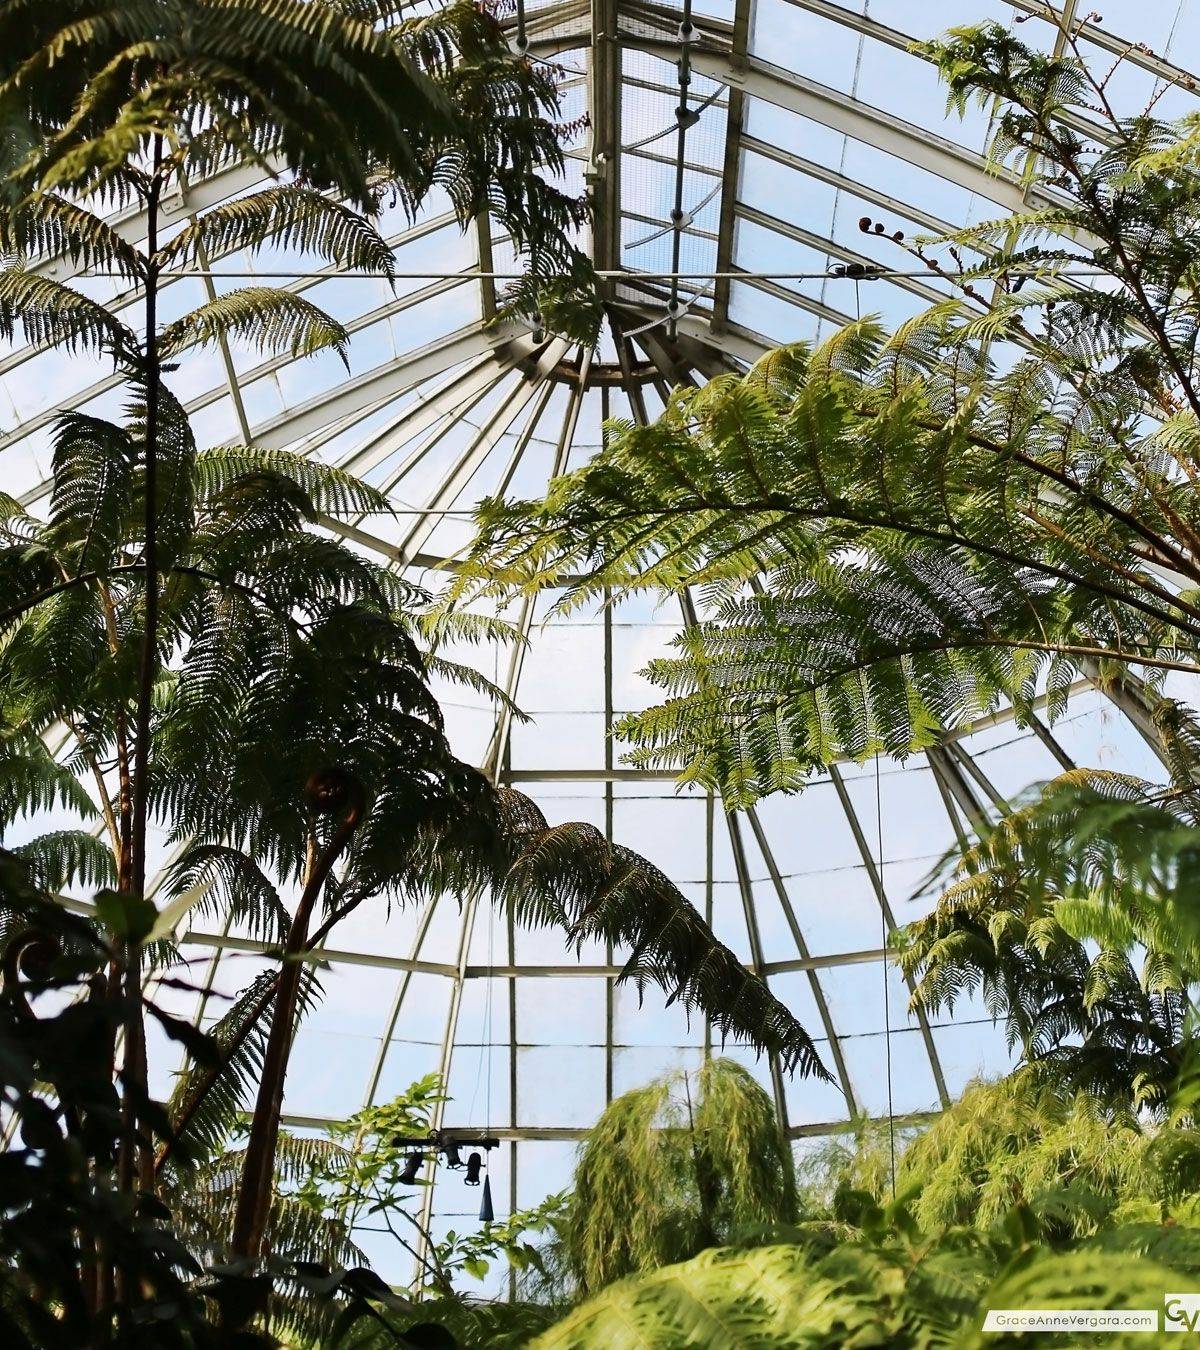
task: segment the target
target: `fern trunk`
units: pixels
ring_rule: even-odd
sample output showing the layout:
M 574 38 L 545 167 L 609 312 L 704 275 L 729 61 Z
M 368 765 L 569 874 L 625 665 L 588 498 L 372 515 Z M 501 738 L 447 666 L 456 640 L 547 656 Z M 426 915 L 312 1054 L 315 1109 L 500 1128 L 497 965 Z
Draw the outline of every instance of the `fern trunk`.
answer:
M 161 187 L 161 137 L 154 137 L 153 169 L 146 197 L 147 227 L 145 286 L 145 380 L 144 561 L 146 573 L 145 611 L 135 716 L 131 824 L 129 847 L 131 892 L 141 899 L 146 895 L 146 857 L 152 700 L 157 664 L 158 607 L 157 492 L 157 446 L 160 374 L 157 335 L 158 221 Z M 141 943 L 132 940 L 124 945 L 124 1033 L 125 1037 L 123 1131 L 118 1166 L 118 1184 L 122 1191 L 131 1192 L 139 1179 L 146 1189 L 153 1184 L 153 1154 L 138 1138 L 139 1104 L 146 1099 L 148 1079 L 144 1027 L 141 1005 Z
M 271 1204 L 284 1087 L 293 1039 L 302 970 L 302 956 L 309 946 L 308 935 L 313 910 L 329 873 L 359 823 L 362 807 L 362 794 L 354 784 L 348 812 L 324 850 L 319 852 L 315 836 L 311 839 L 306 880 L 285 945 L 274 1010 L 244 1160 L 231 1241 L 232 1255 L 257 1260 L 261 1255 Z

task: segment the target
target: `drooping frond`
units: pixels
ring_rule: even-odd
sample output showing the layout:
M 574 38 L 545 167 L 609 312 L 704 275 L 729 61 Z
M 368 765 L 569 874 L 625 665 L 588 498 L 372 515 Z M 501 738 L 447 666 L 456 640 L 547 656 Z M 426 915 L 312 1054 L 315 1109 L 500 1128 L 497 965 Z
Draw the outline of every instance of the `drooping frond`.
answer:
M 693 1077 L 673 1073 L 616 1098 L 601 1114 L 582 1147 L 576 1167 L 564 1242 L 566 1263 L 581 1292 L 594 1292 L 631 1273 L 650 1271 L 774 1224 L 788 1224 L 796 1218 L 793 1162 L 769 1096 L 743 1067 L 720 1057 L 707 1062 Z
M 395 269 L 392 252 L 378 231 L 364 216 L 311 189 L 289 184 L 276 186 L 214 207 L 175 235 L 161 252 L 169 263 L 190 261 L 197 251 L 212 257 L 236 251 L 256 252 L 265 244 L 315 254 L 344 270 L 373 272 L 389 278 Z
M 169 895 L 181 895 L 194 889 L 203 891 L 193 906 L 199 912 L 219 916 L 258 939 L 269 942 L 281 942 L 285 939 L 290 917 L 275 888 L 251 857 L 227 845 L 197 842 L 190 845 L 171 866 L 163 884 Z
M 493 819 L 485 814 L 462 835 L 463 822 L 434 818 L 413 852 L 406 874 L 394 883 L 419 892 L 489 885 L 522 925 L 559 927 L 571 944 L 600 940 L 628 953 L 621 976 L 643 992 L 652 983 L 690 1012 L 709 1018 L 719 1038 L 735 1037 L 776 1057 L 786 1067 L 807 1076 L 829 1077 L 806 1030 L 760 979 L 717 939 L 696 909 L 661 871 L 634 851 L 611 843 L 593 825 L 576 822 L 551 826 L 531 799 L 506 787 L 496 792 Z M 372 847 L 369 834 L 362 847 Z
M 662 872 L 630 849 L 607 843 L 602 833 L 586 823 L 548 828 L 527 839 L 509 874 L 508 889 L 519 915 L 552 914 L 575 943 L 600 939 L 631 951 L 621 975 L 642 990 L 653 982 L 688 1010 L 708 1017 L 720 1038 L 733 1037 L 777 1055 L 784 1065 L 804 1075 L 829 1078 L 809 1037 L 797 1020 L 710 930 L 696 910 Z
M 0 211 L 0 253 L 14 255 L 21 262 L 39 261 L 64 256 L 80 267 L 113 271 L 130 281 L 140 280 L 144 267 L 141 256 L 107 221 L 78 203 L 56 193 L 40 192 L 28 198 L 11 211 Z
M 392 507 L 386 496 L 377 489 L 339 468 L 311 457 L 288 451 L 229 445 L 204 450 L 197 454 L 195 468 L 197 492 L 203 499 L 215 498 L 239 478 L 268 472 L 281 475 L 294 481 L 308 497 L 315 512 L 338 516 L 391 513 Z
M 159 1171 L 168 1166 L 172 1175 L 182 1173 L 212 1157 L 224 1145 L 240 1112 L 250 1103 L 257 1083 L 272 1017 L 279 972 L 267 970 L 243 991 L 209 1031 L 216 1050 L 215 1064 L 192 1063 L 182 1074 L 167 1106 L 171 1134 L 156 1163 Z M 299 1020 L 319 995 L 319 986 L 311 970 L 304 970 L 296 1015 Z
M 219 296 L 164 327 L 159 338 L 161 355 L 169 357 L 192 345 L 207 345 L 223 339 L 241 340 L 261 352 L 287 351 L 292 357 L 306 356 L 330 346 L 346 361 L 350 336 L 343 326 L 306 298 L 284 290 L 266 287 L 243 287 Z
M 129 434 L 123 427 L 82 413 L 72 412 L 59 415 L 54 446 L 54 480 L 49 533 L 55 547 L 68 557 L 77 573 L 106 570 L 128 530 L 134 491 L 134 451 Z
M 116 871 L 111 847 L 104 841 L 88 831 L 63 829 L 44 833 L 12 849 L 12 853 L 27 865 L 32 884 L 46 892 L 55 893 L 74 885 L 81 885 L 90 891 L 116 885 Z
M 134 335 L 101 304 L 47 277 L 10 267 L 0 272 L 0 337 L 11 342 L 20 328 L 28 342 L 35 346 L 53 345 L 71 353 L 89 348 L 109 351 L 117 361 L 125 359 L 135 346 Z
M 92 817 L 96 807 L 75 774 L 51 755 L 40 738 L 10 733 L 0 737 L 0 822 L 8 824 L 25 812 L 46 811 L 62 805 L 83 816 Z

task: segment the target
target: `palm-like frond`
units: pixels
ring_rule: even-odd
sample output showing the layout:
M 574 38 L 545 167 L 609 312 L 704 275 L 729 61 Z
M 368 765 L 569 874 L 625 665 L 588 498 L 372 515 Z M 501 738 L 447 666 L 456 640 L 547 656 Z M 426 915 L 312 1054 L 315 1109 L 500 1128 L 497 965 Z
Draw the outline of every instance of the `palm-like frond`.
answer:
M 248 341 L 257 351 L 287 351 L 293 358 L 308 355 L 330 346 L 346 361 L 350 336 L 343 326 L 306 298 L 287 291 L 266 287 L 243 287 L 219 296 L 164 327 L 158 339 L 162 356 L 169 357 L 190 345 L 206 345 L 225 339 Z
M 12 853 L 26 864 L 32 884 L 47 892 L 56 893 L 72 885 L 82 885 L 92 890 L 116 885 L 116 871 L 110 844 L 91 833 L 80 830 L 57 830 L 46 833 L 13 848 Z
M 272 1021 L 279 973 L 267 970 L 256 979 L 209 1030 L 217 1051 L 215 1064 L 192 1064 L 183 1072 L 168 1105 L 171 1135 L 159 1158 L 159 1168 L 169 1165 L 171 1175 L 187 1174 L 191 1168 L 215 1156 L 225 1144 L 240 1113 L 251 1103 Z M 319 986 L 311 970 L 305 970 L 301 982 L 301 996 L 297 1006 L 298 1019 L 319 996 Z
M 10 267 L 0 272 L 0 336 L 11 342 L 20 327 L 27 341 L 36 346 L 53 345 L 71 353 L 89 348 L 108 351 L 120 362 L 136 348 L 133 333 L 101 304 L 47 277 Z
M 102 217 L 66 197 L 54 193 L 40 192 L 28 198 L 11 211 L 0 213 L 0 252 L 16 255 L 23 262 L 66 256 L 77 266 L 115 271 L 127 280 L 138 281 L 145 267 L 141 255 Z
M 701 617 L 647 673 L 669 700 L 621 723 L 620 731 L 636 743 L 634 762 L 674 767 L 738 800 L 800 785 L 811 768 L 841 754 L 862 758 L 879 749 L 901 756 L 1008 699 L 1025 709 L 1048 679 L 1058 715 L 1071 678 L 1097 658 L 1194 668 L 1200 631 L 1189 603 L 1166 593 L 1142 563 L 1119 464 L 1109 463 L 1103 492 L 1079 480 L 1097 451 L 1070 399 L 1060 421 L 1036 372 L 1024 365 L 977 391 L 981 355 L 954 336 L 952 312 L 915 321 L 890 338 L 872 320 L 857 324 L 812 353 L 801 347 L 767 357 L 743 380 L 725 376 L 699 391 L 677 393 L 660 422 L 648 427 L 613 424 L 605 451 L 589 465 L 557 482 L 543 503 L 484 504 L 477 556 L 451 595 L 566 584 L 565 605 L 644 588 L 700 592 Z M 1169 519 L 1151 501 L 1142 527 L 1183 548 L 1182 500 Z M 1082 462 L 1076 473 L 1059 471 L 1065 439 Z
M 264 473 L 278 474 L 295 482 L 311 502 L 313 512 L 338 516 L 391 513 L 391 504 L 382 492 L 342 469 L 294 452 L 228 445 L 204 450 L 197 454 L 195 468 L 197 494 L 205 500 L 216 498 L 239 479 Z
M 0 737 L 0 822 L 10 822 L 25 812 L 48 811 L 61 804 L 86 818 L 95 815 L 95 806 L 75 774 L 52 756 L 40 738 L 11 733 Z
M 168 264 L 190 260 L 198 251 L 205 256 L 218 256 L 238 249 L 253 253 L 269 241 L 277 248 L 296 250 L 303 254 L 316 254 L 343 269 L 369 271 L 389 278 L 395 269 L 392 251 L 374 226 L 363 215 L 311 189 L 289 184 L 276 186 L 214 207 L 175 235 L 161 252 Z
M 71 558 L 75 572 L 105 571 L 128 533 L 134 492 L 135 452 L 128 432 L 121 426 L 74 411 L 59 416 L 54 444 L 54 478 L 49 535 L 54 547 Z
M 252 858 L 239 850 L 220 844 L 197 842 L 190 845 L 171 866 L 165 879 L 168 893 L 183 894 L 199 887 L 203 890 L 195 906 L 198 911 L 222 916 L 239 929 L 243 928 L 254 937 L 267 942 L 280 943 L 285 939 L 290 917 L 275 888 Z
M 634 851 L 608 842 L 600 830 L 580 822 L 551 826 L 530 798 L 507 787 L 496 792 L 493 805 L 471 818 L 433 816 L 392 886 L 420 893 L 491 885 L 498 902 L 511 908 L 518 923 L 561 928 L 569 942 L 603 941 L 629 953 L 620 978 L 632 981 L 641 993 L 652 983 L 689 1011 L 708 1017 L 721 1038 L 732 1037 L 769 1053 L 805 1076 L 829 1077 L 807 1032 L 764 983 L 716 938 L 700 914 L 662 872 Z M 370 858 L 376 831 L 395 830 L 389 814 L 369 820 L 352 856 L 356 860 Z

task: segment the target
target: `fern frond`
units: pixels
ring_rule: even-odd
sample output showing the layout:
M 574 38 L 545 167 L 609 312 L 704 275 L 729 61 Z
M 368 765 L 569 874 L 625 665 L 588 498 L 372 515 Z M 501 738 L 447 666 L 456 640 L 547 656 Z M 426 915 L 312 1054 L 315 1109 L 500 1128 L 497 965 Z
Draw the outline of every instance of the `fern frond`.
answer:
M 246 287 L 228 292 L 206 303 L 165 327 L 160 334 L 160 351 L 165 358 L 193 345 L 207 345 L 223 339 L 246 341 L 258 352 L 285 351 L 295 359 L 332 346 L 344 362 L 348 362 L 349 335 L 345 327 L 305 298 L 288 291 L 266 287 Z
M 102 217 L 64 196 L 40 191 L 11 210 L 0 212 L 0 251 L 12 254 L 25 261 L 44 261 L 63 255 L 78 267 L 113 271 L 130 281 L 140 281 L 144 268 L 143 260 L 136 250 Z
M 319 256 L 343 269 L 375 273 L 390 279 L 394 272 L 394 260 L 387 242 L 364 216 L 310 189 L 290 184 L 276 186 L 214 207 L 175 235 L 161 252 L 167 263 L 189 261 L 198 251 L 213 257 L 240 250 L 255 253 L 269 241 L 275 246 Z
M 40 889 L 53 893 L 81 886 L 89 891 L 116 885 L 116 868 L 111 849 L 105 842 L 92 833 L 80 830 L 57 830 L 42 834 L 12 850 L 28 867 L 31 882 Z
M 20 326 L 28 343 L 38 347 L 52 345 L 72 354 L 85 349 L 108 350 L 118 362 L 127 359 L 137 346 L 133 334 L 102 305 L 49 278 L 11 267 L 0 272 L 0 337 L 12 342 Z
M 215 498 L 240 478 L 263 473 L 278 474 L 294 481 L 307 496 L 315 512 L 339 517 L 372 514 L 391 514 L 392 508 L 387 497 L 377 489 L 339 468 L 294 452 L 229 445 L 204 450 L 197 455 L 195 469 L 198 495 L 204 499 Z
M 208 1032 L 215 1044 L 217 1055 L 214 1065 L 190 1065 L 181 1075 L 167 1107 L 171 1133 L 156 1162 L 156 1171 L 169 1166 L 172 1177 L 183 1173 L 210 1158 L 224 1145 L 239 1115 L 254 1093 L 270 1029 L 279 972 L 266 971 L 247 987 Z M 304 969 L 296 1012 L 298 1021 L 321 994 L 312 970 Z

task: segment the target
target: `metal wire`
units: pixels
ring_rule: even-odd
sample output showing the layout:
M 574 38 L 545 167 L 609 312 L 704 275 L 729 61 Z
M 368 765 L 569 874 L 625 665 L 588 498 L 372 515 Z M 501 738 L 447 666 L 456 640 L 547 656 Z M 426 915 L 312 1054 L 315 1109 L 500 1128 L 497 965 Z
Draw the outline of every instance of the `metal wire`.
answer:
M 978 279 L 971 273 L 960 279 L 955 273 L 925 269 L 877 269 L 873 268 L 868 276 L 857 277 L 834 271 L 781 272 L 740 269 L 724 271 L 644 271 L 625 268 L 598 270 L 594 274 L 601 279 L 664 280 L 817 280 L 860 282 L 909 278 L 952 281 Z M 332 270 L 219 271 L 203 269 L 173 269 L 164 275 L 169 279 L 179 278 L 248 279 L 287 278 L 291 279 L 432 280 L 463 279 L 522 280 L 530 276 L 527 271 L 485 271 L 476 269 L 444 271 L 396 271 L 388 277 L 381 273 Z M 1054 278 L 1096 278 L 1112 275 L 1099 269 L 1083 270 L 1062 269 L 1052 272 Z M 81 270 L 75 276 L 82 277 L 130 279 L 126 274 L 112 271 Z M 546 275 L 545 280 L 570 279 L 566 273 Z M 1014 275 L 1023 275 L 1020 269 L 1012 268 Z

